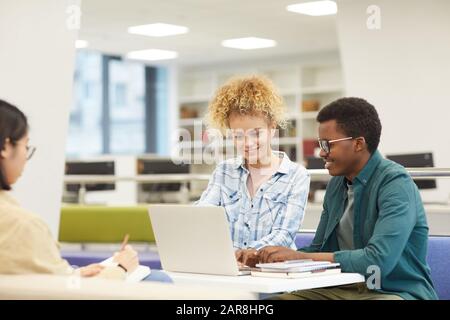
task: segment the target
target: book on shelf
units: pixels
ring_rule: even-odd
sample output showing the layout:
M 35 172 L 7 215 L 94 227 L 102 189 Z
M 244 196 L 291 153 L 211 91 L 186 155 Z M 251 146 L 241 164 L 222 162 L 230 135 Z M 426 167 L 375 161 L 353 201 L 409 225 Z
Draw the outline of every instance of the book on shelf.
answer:
M 315 152 L 315 149 L 319 147 L 317 139 L 303 139 L 302 144 L 303 142 L 303 154 L 305 158 L 314 156 Z

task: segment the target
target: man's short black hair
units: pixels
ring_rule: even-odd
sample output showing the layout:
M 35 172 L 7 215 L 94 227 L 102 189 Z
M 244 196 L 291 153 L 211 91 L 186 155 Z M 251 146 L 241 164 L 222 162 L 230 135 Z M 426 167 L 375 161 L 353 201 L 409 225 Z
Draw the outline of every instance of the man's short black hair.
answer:
M 360 137 L 364 137 L 368 147 L 369 152 L 372 154 L 378 147 L 380 139 L 382 126 L 377 112 L 374 106 L 363 99 L 354 97 L 344 97 L 346 98 L 341 98 L 325 106 L 319 113 L 316 120 L 320 123 L 332 120 L 336 121 L 339 129 L 343 131 L 348 136 L 355 138 Z

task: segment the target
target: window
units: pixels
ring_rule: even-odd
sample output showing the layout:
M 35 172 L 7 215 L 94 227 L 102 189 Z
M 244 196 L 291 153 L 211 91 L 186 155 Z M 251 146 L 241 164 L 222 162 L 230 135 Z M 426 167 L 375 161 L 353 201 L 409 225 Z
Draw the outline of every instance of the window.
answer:
M 168 80 L 165 68 L 149 67 L 136 62 L 124 61 L 116 57 L 106 56 L 99 53 L 86 50 L 77 51 L 74 81 L 74 100 L 71 110 L 66 152 L 69 157 L 84 157 L 105 154 L 141 154 L 147 152 L 167 154 L 167 115 L 168 93 L 167 86 Z
M 109 96 L 110 106 L 109 110 L 110 124 L 110 152 L 116 154 L 136 154 L 145 152 L 145 65 L 117 60 L 109 60 Z
M 157 139 L 155 151 L 159 154 L 164 155 L 169 155 L 171 149 L 168 144 L 166 139 L 170 134 L 167 123 L 169 123 L 168 114 L 168 108 L 163 106 L 168 106 L 168 74 L 167 69 L 163 68 L 158 68 L 156 78 L 156 95 L 157 115 Z
M 70 114 L 70 121 L 66 149 L 66 153 L 70 156 L 79 156 L 102 153 L 103 148 L 102 142 L 102 57 L 100 54 L 83 50 L 78 53 L 76 57 L 74 83 L 74 99 Z

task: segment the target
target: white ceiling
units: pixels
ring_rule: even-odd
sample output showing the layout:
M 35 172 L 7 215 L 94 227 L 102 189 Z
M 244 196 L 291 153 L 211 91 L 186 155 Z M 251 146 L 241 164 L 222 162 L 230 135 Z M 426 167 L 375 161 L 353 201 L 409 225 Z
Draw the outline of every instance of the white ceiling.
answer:
M 89 40 L 89 47 L 106 53 L 122 55 L 132 50 L 155 49 L 175 50 L 179 53 L 178 64 L 197 64 L 236 60 L 259 59 L 321 51 L 337 50 L 336 16 L 313 17 L 292 13 L 285 10 L 286 5 L 305 1 L 301 0 L 152 0 L 82 0 L 82 24 L 78 39 Z M 128 26 L 154 23 L 161 22 L 186 26 L 190 29 L 190 33 L 160 38 L 154 38 L 127 34 Z M 278 47 L 248 51 L 225 48 L 220 45 L 222 40 L 232 38 L 253 36 L 277 40 Z

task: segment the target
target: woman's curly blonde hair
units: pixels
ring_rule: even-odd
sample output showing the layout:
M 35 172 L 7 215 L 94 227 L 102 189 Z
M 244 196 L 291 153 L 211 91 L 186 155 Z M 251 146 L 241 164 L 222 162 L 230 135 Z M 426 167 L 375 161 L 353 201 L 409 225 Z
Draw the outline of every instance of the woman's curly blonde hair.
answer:
M 286 111 L 283 99 L 279 94 L 271 80 L 264 76 L 258 75 L 251 75 L 253 76 L 237 77 L 232 78 L 218 89 L 208 107 L 207 120 L 209 126 L 223 130 L 229 128 L 229 118 L 232 113 L 238 113 L 242 115 L 257 115 L 261 114 L 266 116 L 269 122 L 273 122 L 278 126 L 282 128 L 286 127 Z

